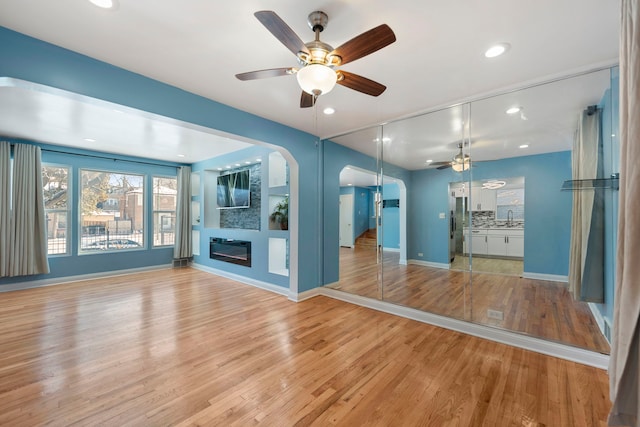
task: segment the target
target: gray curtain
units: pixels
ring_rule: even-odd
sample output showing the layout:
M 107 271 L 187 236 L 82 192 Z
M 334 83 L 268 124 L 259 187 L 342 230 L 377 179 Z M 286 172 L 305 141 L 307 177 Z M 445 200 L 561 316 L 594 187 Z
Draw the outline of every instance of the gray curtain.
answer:
M 14 151 L 13 170 L 11 188 L 11 209 L 8 238 L 8 243 L 3 243 L 5 254 L 3 258 L 8 254 L 8 267 L 2 272 L 2 276 L 18 276 L 49 273 L 49 268 L 47 256 L 47 239 L 42 180 L 41 151 L 39 147 L 25 144 L 14 144 Z M 3 197 L 3 205 L 8 199 Z
M 174 250 L 174 258 L 189 258 L 193 255 L 192 251 L 191 198 L 191 168 L 187 166 L 178 167 L 178 180 L 176 223 L 176 234 Z
M 578 189 L 573 191 L 573 202 L 570 253 L 569 272 L 569 289 L 575 299 L 583 301 L 602 303 L 604 299 L 604 189 Z M 601 110 L 591 107 L 581 113 L 572 151 L 572 180 L 589 180 L 603 177 L 603 164 L 601 126 Z
M 0 277 L 9 276 L 10 236 L 10 184 L 11 180 L 10 169 L 10 144 L 6 142 L 0 142 Z
M 617 249 L 616 288 L 614 304 L 614 322 L 612 334 L 612 348 L 609 367 L 610 385 L 610 397 L 613 404 L 609 417 L 609 425 L 623 425 L 640 427 L 640 390 L 640 230 L 640 50 L 640 9 L 639 0 L 622 0 L 620 47 L 620 130 L 621 156 L 619 207 L 619 227 Z

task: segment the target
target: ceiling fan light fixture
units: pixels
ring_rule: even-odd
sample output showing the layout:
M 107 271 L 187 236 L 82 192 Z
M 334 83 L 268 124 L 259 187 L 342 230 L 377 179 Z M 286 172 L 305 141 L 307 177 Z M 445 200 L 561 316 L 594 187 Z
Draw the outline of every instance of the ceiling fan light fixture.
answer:
M 469 158 L 467 158 L 463 160 L 465 161 L 459 162 L 455 162 L 457 161 L 452 162 L 452 169 L 457 172 L 460 172 L 465 171 L 469 169 L 471 163 Z
M 302 90 L 309 94 L 317 96 L 330 92 L 334 87 L 337 81 L 337 73 L 331 68 L 321 64 L 310 64 L 300 69 L 296 74 L 298 82 Z

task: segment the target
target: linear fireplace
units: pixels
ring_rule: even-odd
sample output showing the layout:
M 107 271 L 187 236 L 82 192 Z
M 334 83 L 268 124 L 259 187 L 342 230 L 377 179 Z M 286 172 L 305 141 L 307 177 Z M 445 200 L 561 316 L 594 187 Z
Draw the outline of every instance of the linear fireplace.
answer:
M 221 238 L 210 238 L 210 258 L 213 259 L 236 264 L 244 266 L 251 267 L 251 242 L 247 241 Z

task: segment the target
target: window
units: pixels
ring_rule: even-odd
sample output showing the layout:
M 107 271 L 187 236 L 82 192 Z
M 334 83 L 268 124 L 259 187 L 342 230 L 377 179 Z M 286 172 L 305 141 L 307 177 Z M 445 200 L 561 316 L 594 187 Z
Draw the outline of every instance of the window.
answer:
M 69 198 L 71 193 L 69 191 L 69 168 L 64 166 L 44 165 L 42 168 L 42 173 L 44 201 L 48 242 L 48 255 L 63 255 L 69 253 L 69 235 L 68 231 L 69 209 L 71 205 Z
M 145 217 L 144 206 L 135 202 L 139 198 L 144 201 L 144 177 L 141 175 L 91 170 L 80 170 L 81 189 L 80 212 L 80 251 L 84 253 L 94 253 L 100 251 L 114 251 L 140 249 L 144 247 L 145 224 Z
M 176 207 L 177 199 L 177 177 L 153 177 L 153 246 L 164 246 L 173 245 L 175 241 Z

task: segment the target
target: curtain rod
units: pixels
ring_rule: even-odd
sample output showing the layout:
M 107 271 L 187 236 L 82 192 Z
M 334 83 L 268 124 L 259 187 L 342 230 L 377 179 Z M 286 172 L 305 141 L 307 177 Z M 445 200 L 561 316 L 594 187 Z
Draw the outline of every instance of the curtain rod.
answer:
M 112 160 L 115 162 L 126 162 L 140 164 L 155 166 L 159 166 L 171 168 L 177 168 L 181 166 L 174 166 L 157 163 L 136 160 L 118 159 L 110 157 L 90 154 L 76 153 L 69 152 L 51 149 L 45 148 L 40 147 L 42 151 L 62 154 L 93 158 L 108 160 Z M 14 146 L 20 143 L 9 142 L 10 146 Z

